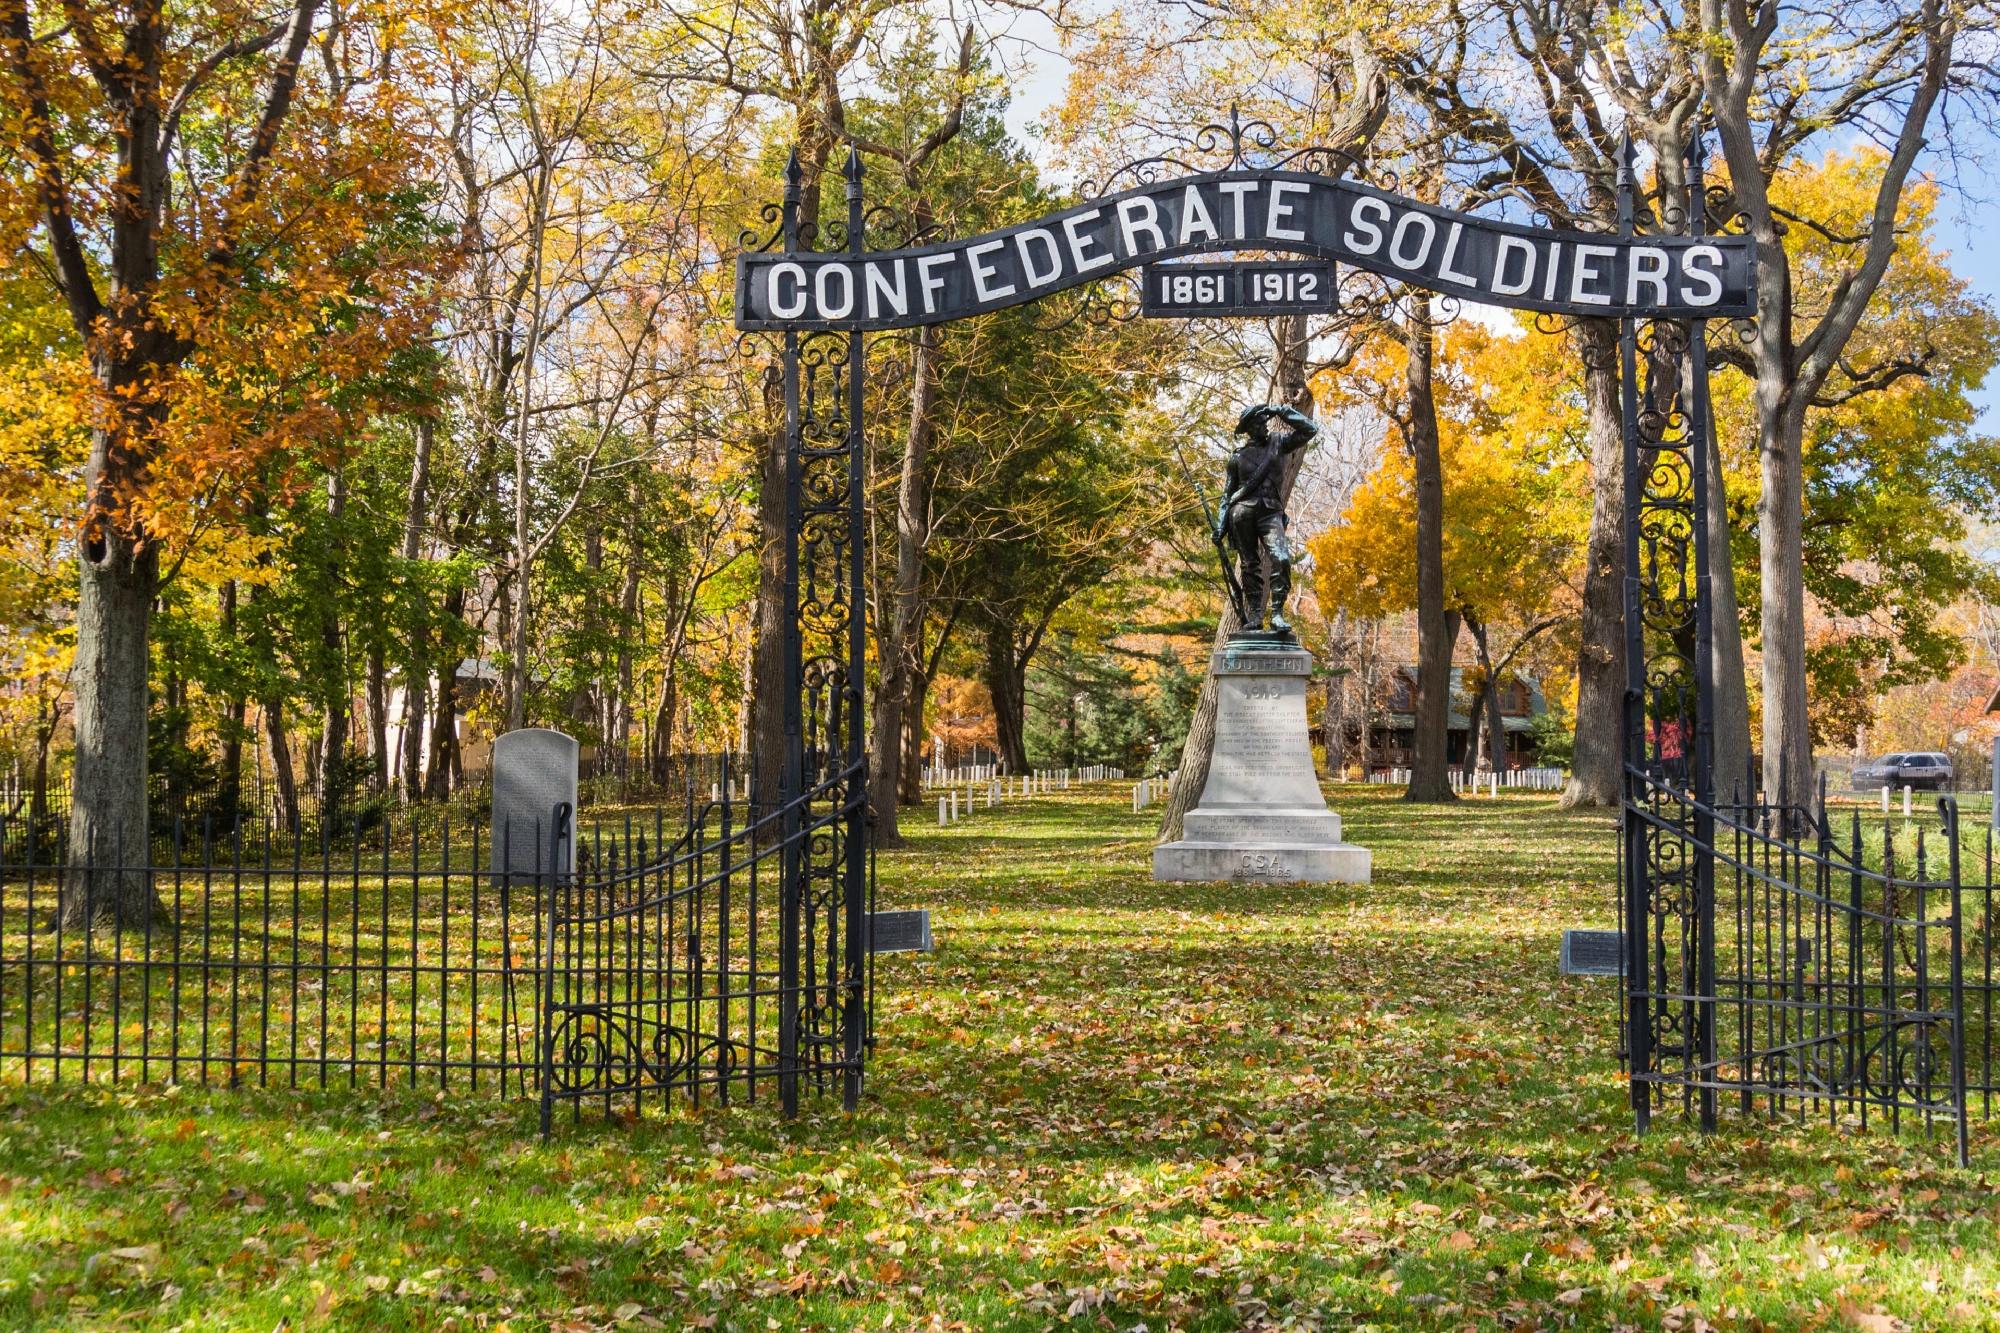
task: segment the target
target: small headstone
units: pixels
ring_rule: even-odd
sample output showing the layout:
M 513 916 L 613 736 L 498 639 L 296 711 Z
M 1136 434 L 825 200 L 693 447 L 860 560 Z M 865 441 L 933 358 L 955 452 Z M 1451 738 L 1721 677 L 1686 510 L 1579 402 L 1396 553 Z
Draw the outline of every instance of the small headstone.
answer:
M 881 911 L 869 913 L 867 920 L 870 953 L 929 952 L 934 948 L 928 908 L 919 910 Z
M 491 870 L 506 883 L 532 883 L 538 870 L 561 874 L 571 870 L 574 837 L 565 840 L 557 851 L 553 842 L 552 819 L 557 806 L 566 802 L 574 813 L 578 796 L 579 744 L 575 738 L 552 729 L 530 728 L 499 735 L 492 747 L 493 798 L 492 803 Z M 561 862 L 551 865 L 552 852 Z
M 1622 933 L 1615 930 L 1568 929 L 1564 932 L 1560 957 L 1561 974 L 1583 976 L 1620 976 L 1624 974 L 1625 945 Z

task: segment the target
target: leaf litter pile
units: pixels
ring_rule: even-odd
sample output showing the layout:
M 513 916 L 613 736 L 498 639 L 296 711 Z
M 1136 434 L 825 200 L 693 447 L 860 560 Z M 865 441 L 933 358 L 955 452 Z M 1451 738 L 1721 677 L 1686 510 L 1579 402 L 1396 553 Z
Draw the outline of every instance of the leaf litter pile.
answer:
M 1541 794 L 1412 809 L 1381 788 L 1332 788 L 1352 838 L 1376 853 L 1372 886 L 1155 886 L 1147 874 L 1152 814 L 1131 814 L 1126 787 L 1103 785 L 985 811 L 881 858 L 881 906 L 932 908 L 939 951 L 884 959 L 878 977 L 878 1040 L 862 1110 L 850 1118 L 829 1098 L 787 1124 L 767 1105 L 566 1126 L 541 1145 L 532 1104 L 469 1091 L 317 1094 L 6 1086 L 0 1117 L 0 1326 L 209 1328 L 810 1329 L 1855 1329 L 2000 1328 L 1994 1133 L 1979 1125 L 1972 1172 L 1952 1168 L 1948 1135 L 1861 1133 L 1811 1122 L 1733 1119 L 1708 1139 L 1669 1116 L 1635 1139 L 1615 1053 L 1613 982 L 1556 975 L 1562 928 L 1611 925 L 1615 841 L 1609 816 L 1562 814 Z

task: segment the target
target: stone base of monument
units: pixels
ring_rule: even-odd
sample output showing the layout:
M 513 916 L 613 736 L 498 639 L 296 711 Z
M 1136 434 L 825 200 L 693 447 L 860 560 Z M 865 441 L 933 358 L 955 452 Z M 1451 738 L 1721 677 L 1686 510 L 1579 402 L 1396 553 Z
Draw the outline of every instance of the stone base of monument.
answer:
M 1297 643 L 1233 637 L 1212 664 L 1218 692 L 1216 733 L 1207 780 L 1195 807 L 1185 815 L 1182 840 L 1154 848 L 1153 878 L 1160 881 L 1368 882 L 1372 873 L 1370 851 L 1343 841 L 1340 817 L 1326 807 L 1312 763 L 1305 692 L 1313 660 Z

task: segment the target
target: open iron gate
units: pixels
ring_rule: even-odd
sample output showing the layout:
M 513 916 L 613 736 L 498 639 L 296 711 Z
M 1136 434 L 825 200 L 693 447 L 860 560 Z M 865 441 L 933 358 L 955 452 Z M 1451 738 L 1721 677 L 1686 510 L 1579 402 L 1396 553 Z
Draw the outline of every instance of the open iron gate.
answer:
M 1966 993 L 1961 831 L 1954 801 L 1940 802 L 1937 831 L 1864 830 L 1858 812 L 1837 830 L 1824 801 L 1782 807 L 1763 800 L 1753 775 L 1719 800 L 1713 765 L 1712 609 L 1708 531 L 1711 434 L 1706 320 L 1622 319 L 1620 357 L 1624 439 L 1626 691 L 1620 909 L 1625 936 L 1624 1034 L 1635 1117 L 1643 1131 L 1657 1109 L 1674 1104 L 1710 1130 L 1724 1104 L 1748 1113 L 1847 1115 L 1952 1127 L 1961 1164 L 1967 1154 Z M 1697 139 L 1687 161 L 1686 226 L 1701 235 L 1708 204 Z M 1631 234 L 1634 178 L 1628 151 L 1618 180 L 1621 232 Z

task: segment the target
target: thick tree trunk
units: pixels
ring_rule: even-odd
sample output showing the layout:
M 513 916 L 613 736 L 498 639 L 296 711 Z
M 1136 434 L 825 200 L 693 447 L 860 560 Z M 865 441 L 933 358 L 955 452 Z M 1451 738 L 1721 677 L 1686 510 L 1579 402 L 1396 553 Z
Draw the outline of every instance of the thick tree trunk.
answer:
M 884 618 L 879 647 L 880 669 L 871 742 L 870 798 L 878 844 L 890 847 L 902 845 L 897 821 L 902 772 L 899 757 L 903 734 L 903 718 L 916 668 L 915 660 L 923 618 L 922 564 L 928 536 L 929 460 L 937 388 L 935 362 L 942 331 L 934 326 L 917 330 L 912 359 L 910 416 L 897 493 L 896 556 L 889 614 Z
M 241 792 L 242 747 L 248 700 L 246 693 L 239 691 L 231 694 L 227 705 L 220 761 L 221 804 L 232 827 L 241 817 L 242 802 Z M 221 629 L 225 638 L 233 644 L 236 640 L 238 584 L 232 579 L 225 582 L 219 596 Z
M 1328 673 L 1325 683 L 1325 700 L 1322 716 L 1322 728 L 1326 775 L 1335 778 L 1341 777 L 1347 761 L 1348 732 L 1350 726 L 1349 709 L 1356 642 L 1348 613 L 1343 609 L 1337 616 L 1329 634 Z
M 670 663 L 664 675 L 661 691 L 654 714 L 652 726 L 653 753 L 651 757 L 655 783 L 664 783 L 668 777 L 670 760 L 673 754 L 673 730 L 678 711 L 677 674 Z
M 431 726 L 426 768 L 425 793 L 429 799 L 441 801 L 450 797 L 454 775 L 459 770 L 457 725 L 460 701 L 457 661 L 445 660 L 438 663 L 434 716 Z M 453 586 L 447 591 L 442 610 L 449 620 L 463 619 L 466 597 L 463 586 Z
M 365 698 L 370 756 L 369 792 L 377 794 L 389 789 L 390 757 L 388 751 L 387 685 L 386 666 L 382 649 L 377 645 L 369 650 L 366 661 Z
M 320 607 L 323 668 L 329 673 L 322 699 L 322 726 L 314 769 L 316 777 L 316 801 L 322 821 L 334 819 L 346 785 L 350 697 L 343 639 L 334 588 L 338 581 L 338 568 L 328 568 L 324 604 Z M 345 475 L 337 468 L 329 478 L 328 515 L 337 531 L 345 505 Z M 330 554 L 329 559 L 337 561 L 338 556 Z
M 1622 725 L 1624 690 L 1623 611 L 1624 530 L 1623 447 L 1615 322 L 1595 319 L 1580 321 L 1592 487 L 1592 508 L 1587 539 L 1572 772 L 1561 798 L 1563 808 L 1618 805 L 1622 798 Z
M 1198 693 L 1179 767 L 1164 807 L 1156 841 L 1162 843 L 1177 841 L 1182 838 L 1185 815 L 1198 804 L 1212 757 L 1219 701 L 1218 684 L 1212 668 L 1214 656 L 1225 649 L 1230 636 L 1242 627 L 1234 607 L 1225 596 L 1223 611 L 1211 644 L 1210 660 Z
M 275 698 L 266 698 L 260 702 L 272 767 L 277 822 L 286 830 L 298 829 L 301 823 L 297 785 L 283 712 L 282 702 Z
M 1764 788 L 1780 806 L 1804 806 L 1813 788 L 1812 756 L 1807 694 L 1802 543 L 1802 424 L 1792 411 L 1776 412 L 1766 419 L 1760 405 L 1762 493 L 1759 504 L 1763 701 L 1762 724 Z
M 429 664 L 420 644 L 412 642 L 413 663 L 405 674 L 405 693 L 400 746 L 400 784 L 404 800 L 413 802 L 422 798 L 425 731 L 428 719 Z
M 400 755 L 400 782 L 405 800 L 414 801 L 422 796 L 423 745 L 430 676 L 428 627 L 420 620 L 411 635 L 404 672 L 404 709 Z M 423 536 L 428 521 L 429 475 L 435 440 L 435 423 L 428 417 L 418 417 L 400 554 L 405 562 L 413 565 L 421 553 Z
M 996 741 L 1004 771 L 1013 774 L 1025 773 L 1028 767 L 1024 736 L 1026 655 L 1018 651 L 1012 626 L 998 624 L 987 628 L 982 676 L 991 697 L 996 723 Z
M 1480 664 L 1484 668 L 1485 682 L 1482 697 L 1485 717 L 1486 753 L 1491 770 L 1502 773 L 1509 767 L 1504 717 L 1499 703 L 1497 674 L 1490 653 L 1488 627 L 1482 623 L 1474 633 Z
M 1747 685 L 1741 618 L 1731 552 L 1729 521 L 1721 460 L 1712 439 L 1708 463 L 1710 503 L 1707 525 L 1711 572 L 1712 642 L 1714 791 L 1719 799 L 1728 799 L 1731 793 L 1748 775 L 1751 757 Z
M 1362 648 L 1357 757 L 1357 765 L 1365 781 L 1375 756 L 1373 730 L 1378 713 L 1378 700 L 1381 622 L 1377 620 L 1369 624 Z
M 784 714 L 785 702 L 784 639 L 787 629 L 784 596 L 784 578 L 788 537 L 786 529 L 787 442 L 782 423 L 767 436 L 760 461 L 760 482 L 757 512 L 760 537 L 758 586 L 753 612 L 753 644 L 751 691 L 751 741 L 756 802 L 774 807 L 779 802 L 784 768 Z
M 1408 444 L 1412 456 L 1415 505 L 1418 661 L 1411 774 L 1405 800 L 1437 803 L 1455 799 L 1448 777 L 1448 733 L 1452 649 L 1457 630 L 1456 617 L 1447 613 L 1442 544 L 1444 524 L 1440 444 L 1432 377 L 1433 340 L 1428 298 L 1412 293 L 1413 312 L 1404 329 L 1407 350 Z
M 68 867 L 61 894 L 60 914 L 68 927 L 102 922 L 135 929 L 158 917 L 161 909 L 148 874 L 148 690 L 150 617 L 158 580 L 156 545 L 108 533 L 82 543 L 75 664 L 72 679 L 75 745 Z M 94 471 L 100 471 L 109 442 L 100 434 L 93 452 Z
M 907 804 L 922 800 L 923 764 L 923 744 L 925 737 L 925 711 L 930 680 L 928 672 L 919 668 L 912 670 L 904 712 L 899 787 L 899 798 Z

